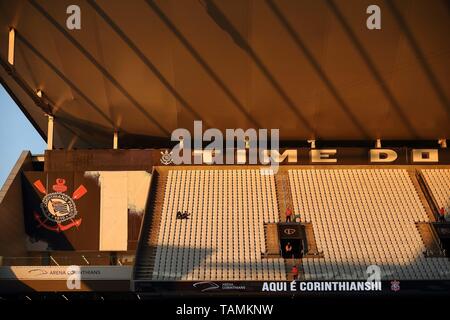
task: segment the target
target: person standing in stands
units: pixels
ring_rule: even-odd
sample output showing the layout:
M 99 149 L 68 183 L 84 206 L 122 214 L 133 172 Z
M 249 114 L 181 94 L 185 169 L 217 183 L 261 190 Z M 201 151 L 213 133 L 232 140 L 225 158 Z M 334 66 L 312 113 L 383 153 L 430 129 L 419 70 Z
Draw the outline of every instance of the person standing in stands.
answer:
M 286 257 L 289 258 L 293 258 L 293 256 L 292 249 L 293 249 L 291 244 L 289 243 L 291 242 L 287 242 L 286 247 L 285 245 L 285 249 Z
M 298 280 L 299 271 L 296 265 L 294 265 L 291 270 L 291 272 L 293 276 L 293 280 Z
M 445 211 L 444 207 L 441 207 L 439 211 L 439 221 L 441 222 L 445 222 Z
M 290 208 L 288 206 L 286 209 L 286 222 L 291 222 L 292 212 Z

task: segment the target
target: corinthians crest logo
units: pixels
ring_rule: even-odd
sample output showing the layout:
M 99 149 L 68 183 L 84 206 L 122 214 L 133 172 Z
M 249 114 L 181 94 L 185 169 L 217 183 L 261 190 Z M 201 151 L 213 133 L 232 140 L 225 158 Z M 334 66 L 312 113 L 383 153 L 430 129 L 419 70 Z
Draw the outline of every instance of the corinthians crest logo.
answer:
M 391 290 L 395 292 L 399 291 L 400 289 L 400 282 L 396 280 L 392 281 L 391 282 Z
M 282 231 L 287 235 L 292 235 L 296 233 L 296 229 L 292 228 L 287 228 Z
M 82 185 L 77 188 L 71 197 L 65 193 L 67 188 L 65 179 L 57 178 L 52 188 L 54 192 L 48 193 L 41 180 L 35 180 L 34 185 L 41 193 L 45 195 L 40 205 L 42 214 L 34 213 L 34 217 L 38 222 L 40 226 L 52 231 L 59 232 L 80 226 L 83 218 L 77 218 L 78 213 L 76 207 L 75 200 L 79 199 L 87 193 L 87 189 Z
M 169 153 L 168 150 L 165 150 L 165 152 L 160 151 L 161 155 L 161 160 L 160 158 L 161 163 L 165 165 L 169 165 L 173 161 L 172 156 L 172 152 Z

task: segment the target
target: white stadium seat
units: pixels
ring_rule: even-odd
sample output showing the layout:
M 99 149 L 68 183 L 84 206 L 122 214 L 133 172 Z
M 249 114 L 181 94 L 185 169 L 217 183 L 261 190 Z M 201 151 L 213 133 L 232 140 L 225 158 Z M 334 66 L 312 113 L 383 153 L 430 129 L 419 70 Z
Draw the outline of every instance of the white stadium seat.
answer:
M 303 258 L 303 267 L 306 279 L 367 279 L 366 268 L 370 265 L 379 265 L 382 279 L 446 279 L 450 278 L 446 270 L 450 270 L 450 263 L 447 258 L 424 258 L 425 248 L 415 222 L 429 222 L 428 217 L 406 169 L 302 169 L 288 171 L 295 212 L 300 213 L 302 222 L 311 222 L 319 251 L 323 252 L 324 258 Z M 432 179 L 436 179 L 435 188 L 436 196 L 441 202 L 449 199 L 449 189 L 450 175 L 441 179 L 442 175 L 434 175 L 434 170 L 425 170 L 425 175 Z
M 421 170 L 426 181 L 436 201 L 439 208 L 444 208 L 446 214 L 450 214 L 450 169 L 425 169 Z
M 261 175 L 259 170 L 169 170 L 165 194 L 153 275 L 153 280 L 286 280 L 286 273 L 283 259 L 264 259 L 261 254 L 265 252 L 264 223 L 280 221 L 276 196 L 274 175 Z M 176 219 L 176 211 L 186 211 L 190 213 L 189 219 Z

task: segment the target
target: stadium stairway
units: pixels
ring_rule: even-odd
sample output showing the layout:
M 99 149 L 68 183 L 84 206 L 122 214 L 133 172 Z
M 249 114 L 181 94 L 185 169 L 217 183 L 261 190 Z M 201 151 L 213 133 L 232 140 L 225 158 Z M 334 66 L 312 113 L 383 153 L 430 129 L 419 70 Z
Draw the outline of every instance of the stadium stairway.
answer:
M 444 253 L 442 252 L 441 247 L 439 243 L 439 239 L 434 230 L 432 226 L 428 223 L 417 223 L 416 225 L 426 249 L 426 256 L 429 257 L 445 257 Z
M 412 169 L 407 171 L 410 177 L 415 189 L 426 212 L 430 221 L 432 222 L 436 221 L 436 217 L 431 207 L 427 198 L 426 187 L 419 179 L 419 173 L 416 172 L 416 170 Z
M 436 222 L 437 209 L 428 186 L 425 180 L 419 171 L 414 170 L 416 169 L 410 169 L 408 173 L 419 197 L 431 222 Z M 427 257 L 443 257 L 445 256 L 441 248 L 440 240 L 439 239 L 430 223 L 417 223 L 416 225 L 427 252 Z
M 292 200 L 289 178 L 287 172 L 288 171 L 279 171 L 275 176 L 275 183 L 276 191 L 278 202 L 278 206 L 280 217 L 280 222 L 286 221 L 286 209 L 289 208 L 291 209 L 294 215 L 291 219 L 295 219 L 295 215 L 300 213 L 295 212 Z M 304 279 L 304 273 L 301 267 L 302 263 L 301 259 L 284 259 L 286 276 L 289 281 L 293 280 L 294 278 L 291 270 L 294 265 L 298 266 L 299 274 L 298 279 Z M 276 229 L 277 235 L 276 241 L 278 245 L 278 252 L 280 252 L 279 243 L 278 233 L 278 229 Z M 272 242 L 276 242 L 270 239 L 266 238 L 266 244 L 268 245 Z
M 434 197 L 432 189 L 424 175 L 424 174 L 421 170 L 417 170 L 416 173 L 416 179 L 427 202 L 428 203 L 433 216 L 432 219 L 430 217 L 430 221 L 436 221 L 439 219 L 437 219 L 439 215 L 439 206 L 437 202 L 435 197 Z
M 291 192 L 287 172 L 283 171 L 279 171 L 275 176 L 275 183 L 276 191 L 278 202 L 278 206 L 280 217 L 280 221 L 285 221 L 286 217 L 285 215 L 287 207 L 293 210 L 293 205 L 291 196 Z
M 308 222 L 302 224 L 304 227 L 306 237 L 307 245 L 307 252 L 306 252 L 304 257 L 306 258 L 313 257 L 317 258 L 318 257 L 323 257 L 323 254 L 321 255 L 317 247 L 317 244 L 315 238 L 314 231 L 312 223 Z
M 278 227 L 276 223 L 266 223 L 264 226 L 265 237 L 266 249 L 266 255 L 268 255 L 264 258 L 279 258 L 281 257 L 280 253 L 280 249 L 278 231 Z
M 161 221 L 162 207 L 163 206 L 165 189 L 167 178 L 167 172 L 158 172 L 155 170 L 152 176 L 152 183 L 150 191 L 150 196 L 148 201 L 149 205 L 144 220 L 141 231 L 141 235 L 146 237 L 145 241 L 142 241 L 142 247 L 138 248 L 134 272 L 134 280 L 151 280 L 155 263 L 156 250 L 158 237 L 159 227 Z

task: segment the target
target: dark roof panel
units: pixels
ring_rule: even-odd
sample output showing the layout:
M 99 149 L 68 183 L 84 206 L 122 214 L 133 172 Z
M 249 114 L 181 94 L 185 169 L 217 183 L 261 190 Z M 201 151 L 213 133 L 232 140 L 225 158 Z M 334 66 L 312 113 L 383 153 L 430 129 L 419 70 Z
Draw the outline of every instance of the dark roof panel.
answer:
M 115 1 L 30 1 L 0 0 L 0 56 L 3 61 L 7 61 L 8 33 L 10 25 L 17 29 L 15 72 L 33 90 L 42 89 L 55 109 L 57 147 L 109 147 L 115 127 L 126 137 L 126 143 L 134 136 L 155 141 L 168 138 L 173 129 L 180 127 L 192 128 L 193 119 L 202 119 L 206 126 L 220 129 L 242 127 L 279 128 L 283 140 L 318 139 L 341 140 L 395 139 L 400 140 L 448 138 L 450 134 L 449 120 L 450 72 L 450 15 L 444 1 L 391 1 L 379 2 L 382 12 L 382 30 L 369 31 L 366 27 L 368 1 L 213 0 Z M 0 75 L 37 127 L 46 132 L 46 120 L 43 112 L 2 67 Z M 82 30 L 68 30 L 65 25 L 67 5 L 79 4 L 82 15 Z

